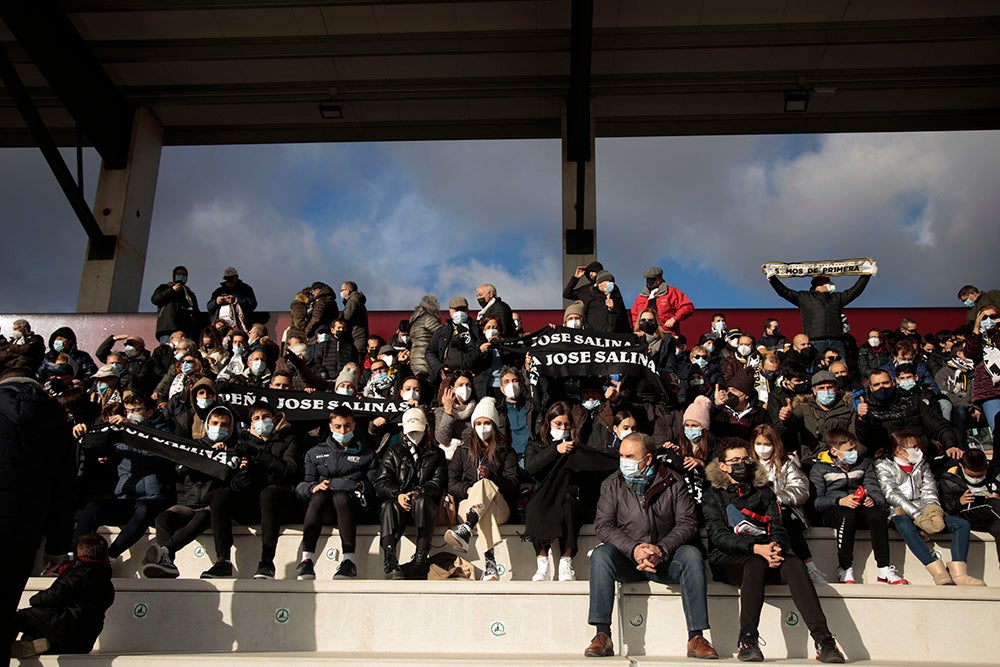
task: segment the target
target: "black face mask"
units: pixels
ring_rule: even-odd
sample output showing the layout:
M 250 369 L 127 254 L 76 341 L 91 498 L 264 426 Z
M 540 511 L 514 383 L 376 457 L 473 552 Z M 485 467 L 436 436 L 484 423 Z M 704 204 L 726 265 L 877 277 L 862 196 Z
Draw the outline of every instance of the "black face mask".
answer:
M 747 483 L 753 480 L 756 472 L 754 466 L 740 462 L 731 465 L 730 476 L 739 483 Z
M 657 329 L 657 325 L 655 321 L 643 321 L 639 323 L 639 330 L 645 333 L 649 334 L 653 334 Z
M 775 337 L 780 337 L 781 333 L 780 328 L 775 328 L 770 334 L 770 336 Z
M 835 378 L 835 383 L 836 387 L 840 390 L 846 390 L 849 386 L 850 381 L 849 376 L 840 376 Z
M 481 308 L 487 307 L 486 306 L 489 301 L 487 299 L 483 298 L 478 298 L 477 301 Z
M 887 387 L 883 387 L 879 389 L 872 392 L 873 397 L 880 401 L 888 401 L 894 396 L 895 392 L 895 386 L 889 386 Z
M 655 278 L 647 278 L 645 282 L 646 286 L 650 291 L 657 287 L 659 281 Z
M 725 405 L 733 410 L 737 410 L 740 403 L 740 398 L 733 394 L 729 394 L 725 402 Z
M 789 388 L 793 393 L 800 395 L 804 395 L 810 393 L 810 388 L 807 383 L 804 382 Z

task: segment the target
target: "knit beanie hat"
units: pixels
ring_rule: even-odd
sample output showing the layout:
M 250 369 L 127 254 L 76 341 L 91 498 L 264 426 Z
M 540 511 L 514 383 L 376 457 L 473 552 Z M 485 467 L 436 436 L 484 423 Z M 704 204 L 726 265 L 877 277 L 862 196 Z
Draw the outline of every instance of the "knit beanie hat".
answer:
M 575 301 L 567 307 L 564 312 L 564 323 L 572 314 L 584 319 L 584 305 L 583 301 Z
M 683 420 L 686 421 L 691 420 L 699 423 L 704 428 L 709 428 L 710 424 L 710 416 L 711 400 L 704 396 L 697 396 L 689 407 L 684 411 Z
M 345 382 L 349 382 L 353 388 L 357 389 L 357 381 L 358 379 L 357 374 L 353 367 L 347 367 L 345 366 L 337 377 L 335 384 L 335 386 Z
M 477 404 L 471 416 L 470 422 L 473 426 L 477 419 L 485 417 L 491 420 L 494 425 L 499 425 L 500 421 L 498 412 L 495 403 L 495 399 L 491 397 L 487 397 L 480 400 Z
M 740 391 L 747 396 L 752 398 L 755 394 L 755 390 L 752 376 L 747 373 L 736 373 L 730 380 L 728 384 L 729 387 Z

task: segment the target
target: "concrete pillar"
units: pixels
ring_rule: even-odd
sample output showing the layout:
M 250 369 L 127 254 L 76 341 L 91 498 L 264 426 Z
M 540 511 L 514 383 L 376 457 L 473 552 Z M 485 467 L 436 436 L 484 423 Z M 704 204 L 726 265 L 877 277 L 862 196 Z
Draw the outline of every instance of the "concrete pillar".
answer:
M 101 169 L 94 206 L 94 216 L 104 233 L 117 238 L 113 257 L 101 257 L 88 245 L 88 254 L 84 266 L 76 312 L 136 312 L 139 306 L 163 136 L 163 127 L 149 108 L 138 108 L 135 113 L 129 156 L 125 169 L 117 170 Z
M 581 171 L 578 163 L 567 161 L 567 121 L 565 108 L 562 117 L 562 216 L 563 282 L 560 290 L 574 273 L 577 266 L 586 265 L 597 258 L 596 205 L 595 169 L 596 155 L 594 148 L 594 119 L 591 115 L 590 130 L 590 160 L 584 163 Z M 583 229 L 579 231 L 576 206 L 578 196 L 579 174 L 583 172 L 584 204 Z

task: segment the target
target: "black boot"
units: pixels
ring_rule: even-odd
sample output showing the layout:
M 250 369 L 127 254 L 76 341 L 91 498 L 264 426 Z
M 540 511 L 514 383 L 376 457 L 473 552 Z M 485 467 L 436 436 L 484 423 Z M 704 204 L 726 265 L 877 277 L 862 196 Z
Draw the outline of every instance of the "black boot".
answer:
M 384 572 L 387 579 L 392 580 L 400 580 L 405 578 L 398 562 L 395 545 L 383 546 L 384 556 Z
M 403 567 L 421 567 L 427 563 L 429 556 L 429 549 L 418 549 L 415 554 L 412 560 Z

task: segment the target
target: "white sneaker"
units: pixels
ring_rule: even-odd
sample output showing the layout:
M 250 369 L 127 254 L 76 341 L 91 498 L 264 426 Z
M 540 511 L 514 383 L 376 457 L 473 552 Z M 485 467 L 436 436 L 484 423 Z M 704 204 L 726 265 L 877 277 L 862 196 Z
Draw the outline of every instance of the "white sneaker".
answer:
M 825 573 L 814 567 L 811 568 L 807 567 L 807 572 L 810 578 L 814 584 L 822 584 L 829 583 Z
M 895 566 L 890 565 L 878 569 L 877 583 L 880 583 L 892 585 L 908 585 L 909 581 L 897 574 Z
M 839 583 L 846 584 L 857 584 L 853 570 L 853 566 L 846 569 L 842 569 L 838 568 L 838 575 Z
M 572 566 L 572 562 L 571 557 L 561 557 L 559 561 L 558 574 L 558 581 L 575 581 L 575 572 Z
M 532 581 L 546 581 L 551 580 L 549 573 L 549 558 L 545 556 L 535 558 L 537 559 L 537 568 L 536 573 L 533 574 Z

